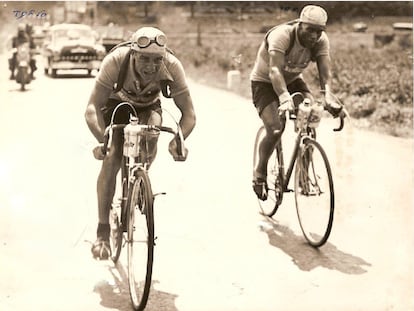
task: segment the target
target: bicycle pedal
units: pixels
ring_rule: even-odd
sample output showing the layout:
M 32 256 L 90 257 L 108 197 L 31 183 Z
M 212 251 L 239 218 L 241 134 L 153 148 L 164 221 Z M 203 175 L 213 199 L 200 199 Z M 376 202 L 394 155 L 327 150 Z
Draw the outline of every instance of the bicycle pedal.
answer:
M 283 191 L 286 192 L 294 192 L 294 190 L 289 188 L 287 188 Z
M 153 197 L 155 197 L 159 195 L 165 195 L 168 193 L 164 192 L 161 192 L 153 194 Z

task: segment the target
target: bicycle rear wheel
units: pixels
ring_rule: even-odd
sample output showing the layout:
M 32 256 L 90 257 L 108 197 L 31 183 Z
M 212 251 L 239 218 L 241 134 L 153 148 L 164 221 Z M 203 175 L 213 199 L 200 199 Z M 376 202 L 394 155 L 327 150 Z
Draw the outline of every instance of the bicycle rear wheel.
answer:
M 299 151 L 296 162 L 295 177 L 295 198 L 297 213 L 301 229 L 305 237 L 309 244 L 315 247 L 319 247 L 326 243 L 331 231 L 332 227 L 334 212 L 334 190 L 331 169 L 326 154 L 320 144 L 312 139 L 306 138 L 303 145 Z
M 153 261 L 154 239 L 153 195 L 148 175 L 145 171 L 138 170 L 130 189 L 128 209 L 129 214 L 128 221 L 127 237 L 128 245 L 128 274 L 130 295 L 134 310 L 143 310 L 146 306 L 150 290 L 151 284 Z
M 118 259 L 119 259 L 122 247 L 122 241 L 123 233 L 120 220 L 121 218 L 120 214 L 121 210 L 121 206 L 112 206 L 110 213 L 110 229 L 111 227 L 110 236 L 110 245 L 112 253 L 112 254 L 111 258 L 114 263 L 117 263 Z
M 275 149 L 269 159 L 267 167 L 267 177 L 268 193 L 267 200 L 262 200 L 258 199 L 261 214 L 266 216 L 271 217 L 275 214 L 281 202 L 283 194 L 283 190 L 281 180 L 278 171 L 279 167 L 277 154 Z M 254 146 L 253 163 L 253 168 L 256 168 L 259 158 L 259 147 L 260 143 L 266 134 L 265 128 L 263 126 L 259 128 L 257 133 Z

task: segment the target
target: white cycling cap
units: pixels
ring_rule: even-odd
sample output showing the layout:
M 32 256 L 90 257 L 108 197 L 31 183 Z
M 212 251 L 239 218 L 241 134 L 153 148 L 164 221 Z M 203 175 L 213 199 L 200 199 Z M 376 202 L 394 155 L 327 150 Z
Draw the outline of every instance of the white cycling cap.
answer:
M 326 26 L 327 20 L 328 18 L 327 13 L 322 7 L 314 5 L 307 5 L 301 10 L 299 21 L 301 22 L 310 24 L 318 26 L 325 28 Z

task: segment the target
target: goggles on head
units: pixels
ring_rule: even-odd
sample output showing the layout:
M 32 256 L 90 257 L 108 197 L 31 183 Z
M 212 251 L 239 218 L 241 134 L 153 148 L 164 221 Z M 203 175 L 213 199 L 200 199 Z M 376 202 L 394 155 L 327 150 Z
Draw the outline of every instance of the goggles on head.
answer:
M 143 35 L 139 37 L 136 39 L 136 43 L 139 48 L 145 48 L 149 46 L 153 43 L 154 43 L 161 47 L 164 47 L 166 44 L 167 39 L 165 35 L 161 34 L 158 35 L 154 37 L 156 38 L 151 38 L 147 36 Z

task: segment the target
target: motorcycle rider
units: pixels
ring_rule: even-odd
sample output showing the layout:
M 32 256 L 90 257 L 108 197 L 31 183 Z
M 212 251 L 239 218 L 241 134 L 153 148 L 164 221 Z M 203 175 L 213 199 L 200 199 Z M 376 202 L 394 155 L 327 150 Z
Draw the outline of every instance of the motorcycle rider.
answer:
M 36 48 L 36 44 L 34 43 L 33 34 L 34 33 L 33 26 L 31 23 L 27 23 L 29 24 L 26 24 L 26 32 L 29 38 L 30 49 L 34 49 Z M 31 79 L 35 79 L 34 74 L 34 73 L 37 69 L 36 63 L 36 59 L 33 57 L 31 57 L 30 61 L 31 75 Z
M 15 49 L 21 45 L 25 43 L 29 43 L 30 50 L 35 48 L 34 42 L 30 40 L 30 38 L 27 33 L 26 30 L 26 26 L 23 22 L 18 25 L 18 29 L 17 35 L 12 38 L 12 48 Z M 16 49 L 13 53 L 12 58 L 9 59 L 9 68 L 11 72 L 10 80 L 14 80 L 15 78 L 15 72 L 17 60 L 17 51 Z M 32 60 L 31 62 L 31 66 L 32 70 L 31 74 L 33 79 L 33 73 Z M 33 63 L 34 65 L 35 67 L 35 63 Z

